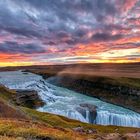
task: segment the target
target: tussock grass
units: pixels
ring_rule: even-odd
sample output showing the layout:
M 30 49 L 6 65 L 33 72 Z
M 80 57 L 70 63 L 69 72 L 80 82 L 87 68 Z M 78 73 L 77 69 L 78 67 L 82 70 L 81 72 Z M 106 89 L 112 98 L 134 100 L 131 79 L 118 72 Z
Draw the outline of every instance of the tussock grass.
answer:
M 75 137 L 79 138 L 79 140 L 83 137 L 78 134 L 74 133 L 75 132 L 68 130 L 70 131 L 65 131 L 57 129 L 43 125 L 37 123 L 22 121 L 23 122 L 16 120 L 0 120 L 0 133 L 1 137 L 7 137 L 8 140 L 8 137 L 12 138 L 16 138 L 18 139 L 19 137 L 23 139 L 27 139 L 27 138 L 31 140 L 37 139 L 41 139 L 40 140 L 44 138 L 52 140 L 74 140 Z

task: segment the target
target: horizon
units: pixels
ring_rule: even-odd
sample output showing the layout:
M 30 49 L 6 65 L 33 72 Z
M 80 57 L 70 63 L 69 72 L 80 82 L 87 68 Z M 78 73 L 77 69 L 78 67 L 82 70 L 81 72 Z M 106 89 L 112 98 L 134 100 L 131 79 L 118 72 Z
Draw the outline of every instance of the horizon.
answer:
M 64 66 L 79 65 L 135 65 L 140 64 L 140 62 L 125 62 L 119 63 L 107 62 L 105 63 L 70 63 L 56 64 L 44 64 L 46 65 L 42 64 L 40 65 L 38 64 L 34 65 L 36 64 L 32 65 L 19 65 L 21 64 L 17 65 L 13 65 L 5 66 L 0 66 L 0 68 L 14 68 L 18 67 L 16 68 L 21 67 L 39 67 L 39 66 L 43 67 L 47 66 L 45 67 L 50 66 Z
M 1 0 L 0 3 L 0 67 L 15 66 L 59 65 L 78 64 L 91 64 L 122 63 L 140 63 L 140 7 L 140 0 L 125 0 L 121 1 L 115 0 L 73 0 L 75 1 L 63 0 L 58 1 L 56 0 L 29 0 L 31 1 L 25 0 Z

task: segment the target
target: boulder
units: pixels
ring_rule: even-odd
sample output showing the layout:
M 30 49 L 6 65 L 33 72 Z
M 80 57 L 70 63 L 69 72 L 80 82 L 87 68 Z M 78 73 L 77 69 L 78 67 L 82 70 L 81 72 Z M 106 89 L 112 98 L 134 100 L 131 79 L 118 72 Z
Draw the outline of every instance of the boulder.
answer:
M 84 103 L 86 104 L 80 104 L 81 107 L 86 108 L 90 111 L 96 111 L 97 107 L 97 106 L 90 104 Z
M 96 111 L 97 107 L 97 106 L 90 104 L 80 104 L 80 107 L 77 107 L 76 110 L 81 114 L 83 114 L 81 115 L 85 118 L 89 117 L 88 118 L 89 122 L 93 124 L 93 122 L 94 124 L 97 116 L 97 109 Z M 88 117 L 87 115 L 87 110 L 88 112 Z
M 85 132 L 84 128 L 79 126 L 80 127 L 78 127 L 72 129 L 76 132 L 83 133 Z
M 87 113 L 86 115 L 86 109 L 81 107 L 77 107 L 76 109 L 85 119 L 86 117 Z
M 35 108 L 35 109 L 44 105 L 45 104 L 39 96 L 37 92 L 38 91 L 30 90 L 17 90 L 16 92 L 15 99 L 15 103 L 18 105 L 27 107 L 31 108 Z

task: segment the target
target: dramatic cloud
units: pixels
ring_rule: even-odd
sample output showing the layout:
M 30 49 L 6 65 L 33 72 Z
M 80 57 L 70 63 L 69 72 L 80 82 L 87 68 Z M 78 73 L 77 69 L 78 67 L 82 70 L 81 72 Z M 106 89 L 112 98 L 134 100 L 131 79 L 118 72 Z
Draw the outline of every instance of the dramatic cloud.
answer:
M 92 36 L 93 40 L 97 41 L 101 41 L 99 42 L 104 41 L 110 41 L 111 40 L 112 41 L 120 39 L 120 38 L 123 36 L 119 34 L 113 35 L 105 33 L 98 33 Z
M 12 62 L 17 64 L 18 62 L 22 62 L 26 61 L 25 65 L 26 64 L 35 64 L 80 62 L 119 62 L 120 58 L 122 62 L 134 62 L 139 61 L 140 51 L 140 0 L 71 0 L 4 0 L 0 0 L 0 57 L 1 55 L 0 64 L 4 65 L 8 64 Z
M 43 48 L 37 45 L 33 44 L 19 44 L 15 42 L 6 42 L 2 44 L 1 42 L 0 47 L 0 53 L 16 54 L 18 53 L 23 54 L 29 54 L 40 53 L 44 53 L 45 51 Z

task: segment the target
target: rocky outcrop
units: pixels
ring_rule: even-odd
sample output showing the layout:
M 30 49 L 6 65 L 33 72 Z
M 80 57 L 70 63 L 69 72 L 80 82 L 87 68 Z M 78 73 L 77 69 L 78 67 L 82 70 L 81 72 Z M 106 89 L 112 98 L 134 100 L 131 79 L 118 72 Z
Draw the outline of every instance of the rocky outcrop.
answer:
M 22 106 L 28 107 L 31 108 L 35 108 L 35 109 L 44 105 L 45 104 L 41 99 L 36 91 L 30 90 L 17 90 L 16 92 L 15 99 L 14 99 L 16 104 Z
M 96 109 L 97 107 L 96 106 L 89 104 L 80 104 L 80 107 L 77 107 L 76 110 L 81 114 L 82 114 L 83 117 L 86 118 L 88 117 L 89 122 L 93 124 L 93 122 L 94 124 L 96 119 L 97 113 Z

